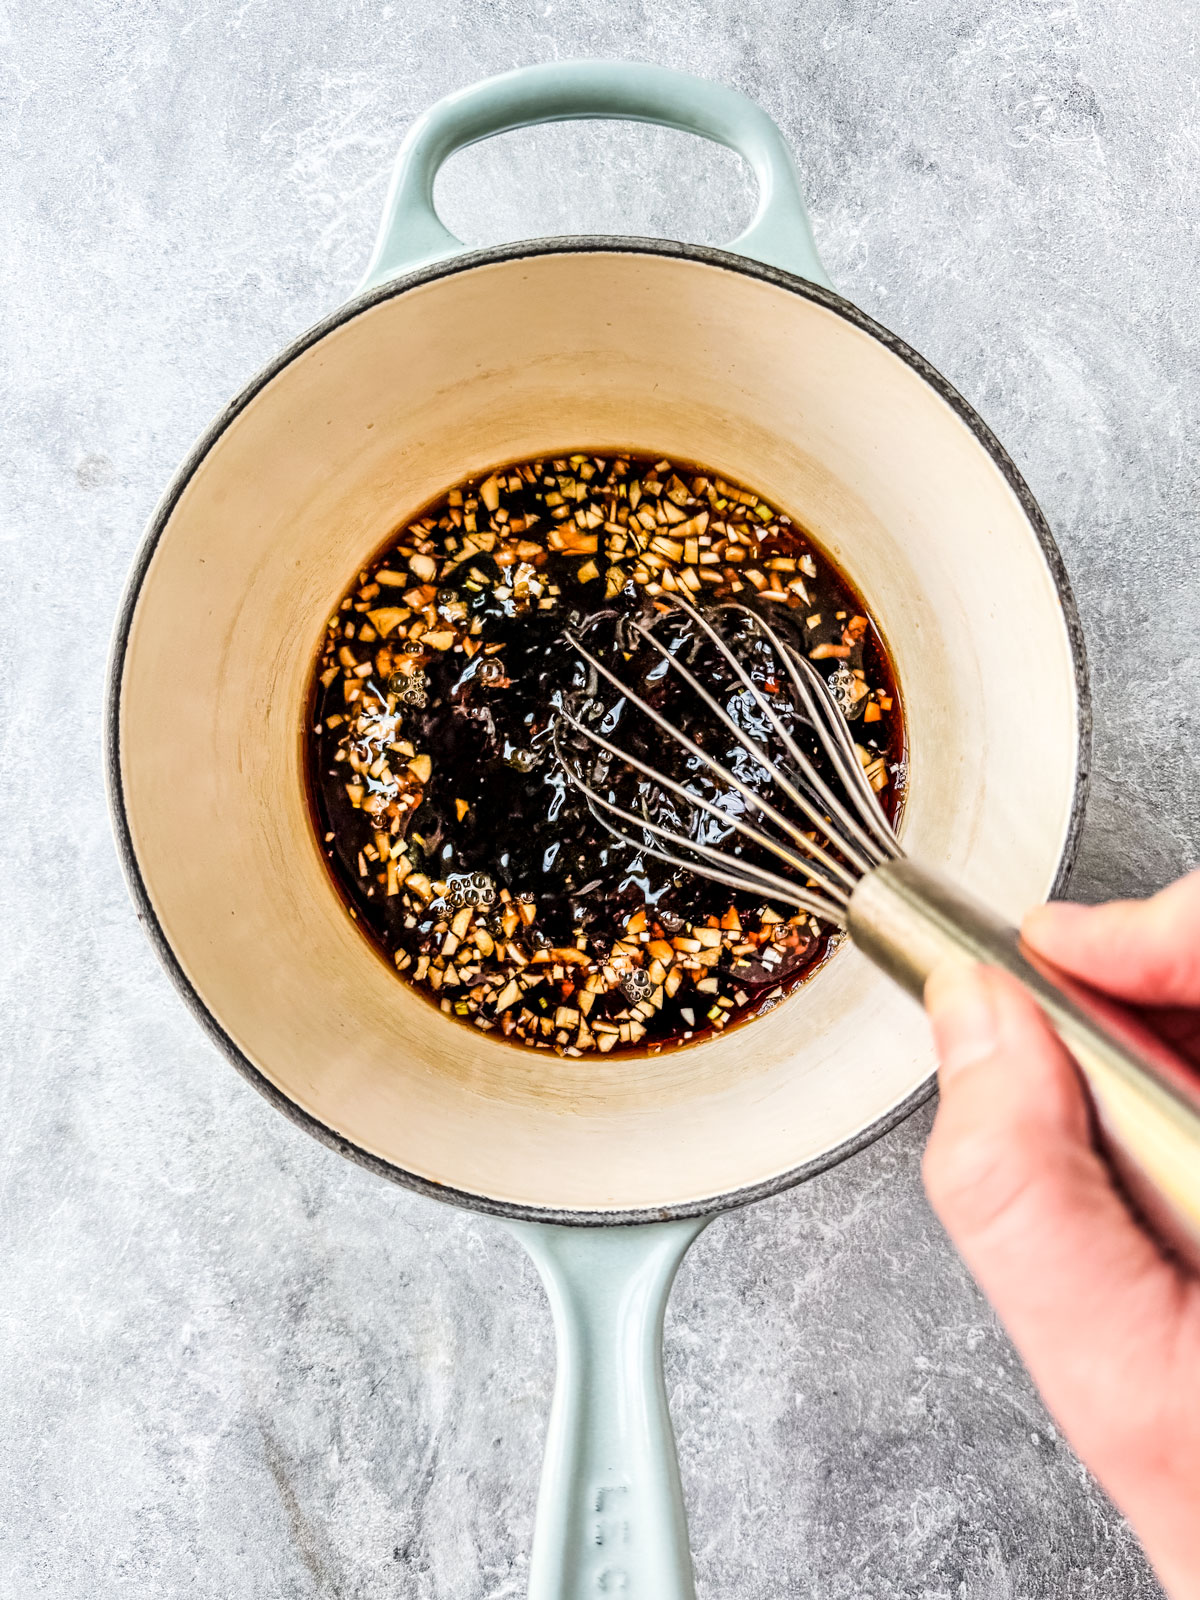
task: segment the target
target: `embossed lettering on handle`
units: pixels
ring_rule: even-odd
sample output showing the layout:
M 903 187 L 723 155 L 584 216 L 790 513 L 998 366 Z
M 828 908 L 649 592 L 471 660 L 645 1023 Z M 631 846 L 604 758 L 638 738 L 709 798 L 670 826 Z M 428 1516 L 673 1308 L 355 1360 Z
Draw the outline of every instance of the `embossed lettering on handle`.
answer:
M 595 1542 L 606 1562 L 598 1574 L 596 1588 L 602 1594 L 627 1594 L 630 1589 L 630 1577 L 627 1567 L 629 1550 L 632 1542 L 630 1517 L 635 1508 L 629 1504 L 630 1484 L 624 1482 L 605 1486 L 596 1486 L 594 1490 L 596 1515 L 595 1526 Z

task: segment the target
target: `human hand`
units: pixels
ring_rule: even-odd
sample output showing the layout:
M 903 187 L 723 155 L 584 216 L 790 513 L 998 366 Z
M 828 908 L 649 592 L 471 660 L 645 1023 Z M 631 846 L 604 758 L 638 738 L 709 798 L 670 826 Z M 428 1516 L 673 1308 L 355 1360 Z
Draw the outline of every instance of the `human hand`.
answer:
M 933 1208 L 1000 1316 L 1048 1406 L 1079 1455 L 1128 1518 L 1173 1600 L 1200 1600 L 1200 1279 L 1163 1253 L 1132 1213 L 1092 1142 L 1089 1104 L 1077 1068 L 1017 982 L 995 968 L 945 966 L 931 976 L 925 995 L 941 1062 L 941 1101 L 923 1168 Z M 1184 1053 L 1200 1058 L 1200 870 L 1148 900 L 1088 907 L 1059 903 L 1039 907 L 1025 919 L 1025 941 L 1061 968 L 1114 995 L 1151 1009 Z

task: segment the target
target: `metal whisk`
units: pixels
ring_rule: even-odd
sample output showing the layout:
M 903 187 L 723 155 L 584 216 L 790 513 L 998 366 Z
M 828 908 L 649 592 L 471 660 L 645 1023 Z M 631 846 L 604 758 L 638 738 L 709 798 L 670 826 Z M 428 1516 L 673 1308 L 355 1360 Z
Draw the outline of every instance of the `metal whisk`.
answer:
M 597 817 L 628 848 L 736 889 L 795 906 L 844 929 L 870 959 L 920 1000 L 929 972 L 945 960 L 980 960 L 1008 971 L 1030 993 L 1081 1068 L 1094 1100 L 1106 1149 L 1125 1187 L 1167 1244 L 1200 1263 L 1200 1073 L 1154 1034 L 1141 1016 L 1063 974 L 1023 947 L 1017 930 L 945 879 L 906 859 L 890 820 L 867 777 L 841 707 L 818 670 L 757 611 L 733 601 L 703 610 L 678 594 L 663 596 L 655 618 L 620 618 L 617 657 L 648 647 L 659 683 L 674 674 L 694 715 L 685 725 L 633 688 L 588 645 L 587 625 L 566 637 L 589 672 L 587 688 L 563 704 L 553 736 L 558 759 Z M 628 748 L 612 736 L 629 706 L 665 741 L 653 752 Z M 655 630 L 670 621 L 689 623 L 690 633 L 666 643 Z M 733 620 L 743 636 L 736 649 L 721 630 Z M 712 736 L 732 741 L 731 751 L 715 755 Z M 734 698 L 724 705 L 712 690 L 723 683 Z M 616 692 L 607 702 L 600 684 Z

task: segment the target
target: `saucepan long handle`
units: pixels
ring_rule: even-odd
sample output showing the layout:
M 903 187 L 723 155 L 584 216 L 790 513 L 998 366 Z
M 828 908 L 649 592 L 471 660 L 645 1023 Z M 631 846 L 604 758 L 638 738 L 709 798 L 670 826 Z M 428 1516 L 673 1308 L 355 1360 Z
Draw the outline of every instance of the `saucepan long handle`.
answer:
M 694 1600 L 686 1523 L 662 1368 L 661 1343 L 665 1305 L 682 1256 L 709 1219 L 701 1219 L 624 1227 L 575 1228 L 533 1223 L 509 1224 L 537 1266 L 549 1298 L 557 1334 L 557 1369 L 530 1566 L 529 1600 L 591 1600 L 602 1594 L 650 1600 Z
M 749 228 L 729 247 L 745 256 L 790 270 L 818 284 L 829 287 L 814 242 L 791 153 L 777 125 L 754 101 L 728 86 L 646 63 L 593 60 L 572 60 L 525 67 L 477 83 L 449 95 L 421 115 L 409 128 L 398 154 L 375 247 L 360 291 L 374 287 L 407 270 L 457 254 L 467 248 L 438 218 L 432 193 L 437 172 L 452 153 L 478 141 L 526 126 L 564 120 L 609 119 L 641 121 L 687 131 L 734 149 L 750 164 L 758 183 L 759 203 Z
M 848 928 L 857 946 L 918 999 L 931 970 L 945 959 L 975 959 L 1006 969 L 1032 995 L 1080 1067 L 1091 1093 L 1104 1146 L 1130 1195 L 1166 1243 L 1200 1266 L 1200 1073 L 1164 1042 L 1138 1013 L 1070 978 L 1024 946 L 1017 930 L 956 887 L 908 860 L 879 867 L 861 882 L 850 900 Z

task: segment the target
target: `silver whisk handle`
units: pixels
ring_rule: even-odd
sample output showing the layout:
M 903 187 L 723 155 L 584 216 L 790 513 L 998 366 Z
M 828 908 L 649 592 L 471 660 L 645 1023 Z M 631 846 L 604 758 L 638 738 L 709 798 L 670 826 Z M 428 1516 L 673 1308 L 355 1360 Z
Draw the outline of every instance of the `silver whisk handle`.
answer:
M 906 859 L 879 866 L 862 880 L 850 898 L 847 927 L 857 947 L 919 1001 L 930 972 L 945 959 L 977 960 L 1003 969 L 1019 981 L 1039 1006 L 1078 1064 L 1089 1088 L 1105 1153 L 1131 1199 L 1164 1243 L 1200 1267 L 1200 1073 L 1153 1032 L 1141 1015 L 1065 975 L 1023 946 L 1018 931 L 956 886 Z

